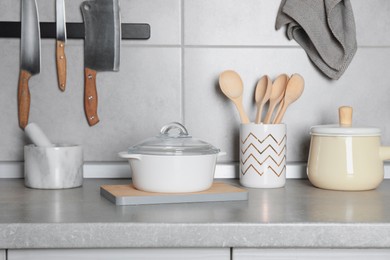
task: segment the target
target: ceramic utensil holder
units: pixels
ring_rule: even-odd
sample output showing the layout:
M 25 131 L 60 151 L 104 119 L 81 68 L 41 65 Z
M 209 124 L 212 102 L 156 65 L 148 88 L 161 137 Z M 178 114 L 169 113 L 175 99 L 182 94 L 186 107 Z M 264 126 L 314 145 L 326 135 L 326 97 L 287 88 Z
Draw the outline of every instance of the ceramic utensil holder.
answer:
M 24 148 L 24 155 L 25 161 L 24 165 L 25 175 L 25 184 L 27 187 L 41 189 L 58 189 L 73 188 L 81 186 L 83 181 L 83 150 L 81 146 L 77 145 L 55 145 L 52 147 L 38 147 L 34 145 L 26 145 Z
M 286 124 L 257 124 L 251 123 L 249 124 L 241 124 L 240 129 L 240 165 L 239 170 L 240 184 L 246 187 L 255 188 L 275 188 L 284 187 L 286 180 Z

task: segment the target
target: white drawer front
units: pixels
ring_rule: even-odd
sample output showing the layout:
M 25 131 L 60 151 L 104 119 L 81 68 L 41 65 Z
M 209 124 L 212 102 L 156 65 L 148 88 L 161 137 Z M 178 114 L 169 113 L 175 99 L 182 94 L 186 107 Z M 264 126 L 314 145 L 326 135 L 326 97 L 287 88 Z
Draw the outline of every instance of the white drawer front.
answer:
M 249 249 L 239 248 L 233 250 L 232 260 L 254 260 L 258 259 L 265 260 L 336 260 L 386 260 L 390 259 L 390 249 Z
M 8 260 L 89 260 L 133 260 L 174 260 L 193 259 L 230 260 L 230 249 L 228 248 L 215 249 L 211 248 L 188 249 L 184 248 L 170 249 L 149 249 L 144 249 L 65 249 L 19 250 L 8 250 Z

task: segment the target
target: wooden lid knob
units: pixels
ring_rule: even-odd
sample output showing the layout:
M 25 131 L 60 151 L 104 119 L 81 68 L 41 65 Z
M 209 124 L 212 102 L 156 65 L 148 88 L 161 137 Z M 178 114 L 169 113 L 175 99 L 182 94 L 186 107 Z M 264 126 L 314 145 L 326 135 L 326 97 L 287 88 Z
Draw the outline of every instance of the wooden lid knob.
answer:
M 352 107 L 347 106 L 343 106 L 339 108 L 339 122 L 340 126 L 352 126 L 352 113 L 353 111 Z

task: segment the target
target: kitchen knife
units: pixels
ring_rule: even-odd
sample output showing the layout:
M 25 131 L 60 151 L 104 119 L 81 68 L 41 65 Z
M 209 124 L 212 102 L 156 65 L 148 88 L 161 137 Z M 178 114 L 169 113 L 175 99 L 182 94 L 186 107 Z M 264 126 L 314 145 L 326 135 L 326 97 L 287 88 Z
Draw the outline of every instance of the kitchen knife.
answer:
M 57 74 L 59 87 L 61 91 L 65 91 L 66 83 L 66 75 L 67 71 L 66 69 L 67 63 L 65 53 L 66 32 L 65 11 L 65 5 L 64 0 L 56 0 L 56 56 Z
M 20 71 L 18 87 L 18 110 L 19 124 L 22 129 L 24 129 L 28 122 L 30 106 L 30 96 L 29 85 L 28 83 L 31 76 L 40 73 L 40 31 L 38 13 L 36 2 L 35 0 L 21 0 L 21 54 Z
M 120 50 L 121 30 L 119 7 L 118 0 L 96 0 L 94 1 L 84 1 L 81 5 L 81 9 L 83 16 L 85 27 L 84 58 L 84 72 L 85 76 L 84 91 L 84 107 L 88 122 L 91 127 L 100 121 L 97 114 L 97 109 L 98 101 L 96 85 L 96 77 L 97 71 L 119 71 Z

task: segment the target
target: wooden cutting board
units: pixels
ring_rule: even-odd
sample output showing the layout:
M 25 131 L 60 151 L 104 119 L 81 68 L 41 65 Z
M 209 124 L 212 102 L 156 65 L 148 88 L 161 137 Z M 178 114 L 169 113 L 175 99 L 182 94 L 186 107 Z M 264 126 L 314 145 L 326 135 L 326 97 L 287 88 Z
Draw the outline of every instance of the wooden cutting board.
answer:
M 201 192 L 185 193 L 157 193 L 141 191 L 134 188 L 132 184 L 124 185 L 102 185 L 100 191 L 101 195 L 117 205 L 132 205 L 153 204 L 176 203 L 201 202 L 228 201 L 248 200 L 248 192 L 244 189 L 236 187 L 232 185 L 221 182 L 215 182 L 210 189 Z

